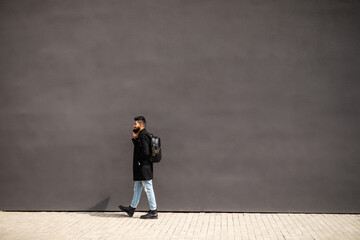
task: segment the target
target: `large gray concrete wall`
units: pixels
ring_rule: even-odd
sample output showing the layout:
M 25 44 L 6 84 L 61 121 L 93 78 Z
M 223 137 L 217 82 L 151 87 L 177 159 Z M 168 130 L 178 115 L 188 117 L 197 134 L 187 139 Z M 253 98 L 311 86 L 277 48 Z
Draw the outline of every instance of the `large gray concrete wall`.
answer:
M 204 1 L 170 0 L 152 1 L 71 0 L 37 1 L 1 0 L 0 8 L 0 210 L 117 210 L 118 204 L 129 204 L 132 196 L 132 144 L 130 140 L 134 115 L 147 116 L 149 131 L 161 136 L 163 145 L 163 162 L 155 166 L 154 184 L 159 210 L 200 210 L 254 212 L 360 212 L 359 124 L 360 28 L 360 5 L 358 1 L 313 0 L 297 1 L 264 0 L 232 1 L 210 0 Z M 142 195 L 140 209 L 147 209 L 146 196 Z

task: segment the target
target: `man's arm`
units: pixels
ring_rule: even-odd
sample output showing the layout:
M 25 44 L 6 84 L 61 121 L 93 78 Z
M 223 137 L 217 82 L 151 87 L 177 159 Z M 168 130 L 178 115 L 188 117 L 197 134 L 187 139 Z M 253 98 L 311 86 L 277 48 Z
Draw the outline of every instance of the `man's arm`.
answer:
M 136 144 L 137 138 L 139 133 L 132 132 L 133 137 L 132 140 L 133 143 Z

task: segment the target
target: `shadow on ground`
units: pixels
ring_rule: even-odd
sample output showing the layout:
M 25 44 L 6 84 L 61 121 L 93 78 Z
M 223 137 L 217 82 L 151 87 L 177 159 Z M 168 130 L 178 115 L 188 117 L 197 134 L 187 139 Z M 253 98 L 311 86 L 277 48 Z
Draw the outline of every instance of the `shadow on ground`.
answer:
M 119 213 L 115 212 L 105 212 L 109 203 L 110 199 L 110 197 L 107 198 L 99 202 L 85 211 L 83 212 L 77 212 L 75 213 L 82 214 L 87 214 L 91 216 L 98 217 L 102 217 L 121 218 L 128 218 L 127 214 L 124 213 L 119 211 Z

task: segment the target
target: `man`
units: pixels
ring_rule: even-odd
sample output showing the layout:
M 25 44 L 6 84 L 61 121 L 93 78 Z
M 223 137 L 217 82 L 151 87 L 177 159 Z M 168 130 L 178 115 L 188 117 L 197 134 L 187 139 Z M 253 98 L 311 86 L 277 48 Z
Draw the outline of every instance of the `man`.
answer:
M 129 207 L 125 207 L 121 205 L 118 207 L 123 211 L 127 213 L 129 217 L 132 217 L 139 202 L 142 191 L 144 188 L 146 193 L 150 209 L 150 210 L 147 214 L 140 217 L 142 219 L 156 219 L 158 218 L 156 201 L 152 183 L 153 175 L 153 164 L 149 161 L 150 151 L 150 134 L 146 130 L 146 121 L 144 116 L 134 117 L 135 122 L 134 123 L 133 137 L 132 140 L 134 145 L 133 162 L 133 180 L 135 181 L 134 188 L 134 193 L 132 201 Z

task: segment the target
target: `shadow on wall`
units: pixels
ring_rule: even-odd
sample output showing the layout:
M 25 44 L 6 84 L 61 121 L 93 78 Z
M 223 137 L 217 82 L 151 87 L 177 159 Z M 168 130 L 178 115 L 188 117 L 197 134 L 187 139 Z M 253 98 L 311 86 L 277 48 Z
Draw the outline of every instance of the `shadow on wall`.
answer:
M 92 207 L 87 210 L 89 211 L 104 211 L 106 210 L 110 200 L 110 197 L 107 198 L 101 201 Z

